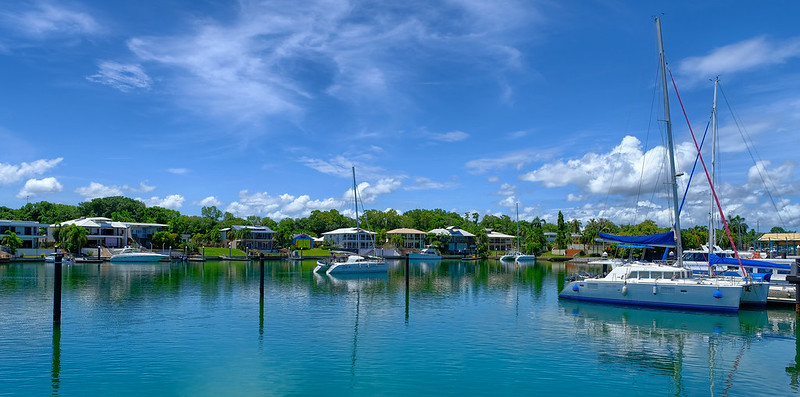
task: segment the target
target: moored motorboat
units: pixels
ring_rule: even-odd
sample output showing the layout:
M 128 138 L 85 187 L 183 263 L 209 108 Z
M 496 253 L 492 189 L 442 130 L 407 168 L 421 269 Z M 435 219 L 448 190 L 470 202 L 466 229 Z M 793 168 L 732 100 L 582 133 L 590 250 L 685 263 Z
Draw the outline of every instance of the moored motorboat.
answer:
M 439 260 L 443 258 L 441 256 L 434 248 L 428 247 L 423 249 L 418 252 L 412 252 L 407 255 L 410 260 Z
M 111 256 L 110 261 L 113 262 L 157 262 L 163 259 L 167 259 L 169 256 L 148 252 L 144 252 L 134 248 L 127 247 L 123 249 L 118 253 Z
M 388 265 L 384 259 L 365 257 L 358 255 L 349 255 L 345 261 L 339 262 L 330 262 L 318 261 L 317 268 L 321 268 L 314 271 L 318 273 L 322 268 L 326 268 L 325 272 L 330 275 L 339 274 L 377 273 L 388 273 Z

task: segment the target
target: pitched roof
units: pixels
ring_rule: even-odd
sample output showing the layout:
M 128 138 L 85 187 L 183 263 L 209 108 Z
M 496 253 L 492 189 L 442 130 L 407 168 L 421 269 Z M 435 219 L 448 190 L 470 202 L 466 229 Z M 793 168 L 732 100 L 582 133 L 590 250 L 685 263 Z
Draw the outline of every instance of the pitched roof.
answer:
M 427 235 L 427 233 L 419 230 L 407 228 L 398 228 L 387 232 L 387 234 L 420 234 Z

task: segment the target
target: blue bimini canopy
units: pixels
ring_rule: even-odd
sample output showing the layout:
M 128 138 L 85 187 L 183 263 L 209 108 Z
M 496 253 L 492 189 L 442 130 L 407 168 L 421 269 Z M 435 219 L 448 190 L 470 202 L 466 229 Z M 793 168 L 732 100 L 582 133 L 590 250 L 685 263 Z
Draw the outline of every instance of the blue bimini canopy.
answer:
M 675 240 L 673 231 L 663 233 L 641 236 L 621 236 L 603 233 L 599 233 L 599 240 L 612 243 L 619 243 L 643 245 L 648 245 L 658 247 L 675 247 Z
M 747 259 L 740 259 L 743 266 L 750 266 L 760 268 L 768 268 L 787 269 L 791 269 L 791 264 L 781 264 L 764 261 L 760 261 Z M 739 266 L 739 261 L 735 258 L 724 258 L 713 254 L 709 256 L 712 264 L 732 265 Z

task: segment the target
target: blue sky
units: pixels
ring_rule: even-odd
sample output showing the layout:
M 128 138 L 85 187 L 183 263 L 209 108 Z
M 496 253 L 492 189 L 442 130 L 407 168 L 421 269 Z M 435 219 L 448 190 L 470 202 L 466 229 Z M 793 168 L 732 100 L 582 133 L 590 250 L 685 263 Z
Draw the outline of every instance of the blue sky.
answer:
M 460 0 L 413 2 L 313 1 L 144 1 L 130 2 L 86 1 L 19 1 L 0 4 L 0 205 L 16 208 L 40 200 L 74 205 L 98 197 L 122 195 L 197 216 L 202 206 L 214 205 L 240 216 L 302 217 L 317 209 L 350 212 L 351 165 L 355 168 L 366 208 L 403 211 L 417 208 L 513 215 L 517 201 L 524 220 L 538 216 L 554 222 L 560 209 L 568 219 L 608 218 L 617 223 L 637 223 L 649 218 L 666 227 L 670 220 L 663 180 L 663 111 L 657 78 L 658 59 L 653 18 L 661 14 L 667 59 L 695 132 L 702 135 L 710 115 L 714 76 L 720 76 L 726 102 L 721 100 L 717 190 L 727 214 L 745 217 L 750 226 L 800 228 L 797 166 L 800 108 L 800 33 L 795 27 L 800 3 L 789 1 L 761 2 L 757 6 L 721 1 L 546 1 Z M 690 171 L 696 152 L 674 93 L 671 104 L 679 170 Z M 681 225 L 707 224 L 708 188 L 703 174 L 694 177 Z

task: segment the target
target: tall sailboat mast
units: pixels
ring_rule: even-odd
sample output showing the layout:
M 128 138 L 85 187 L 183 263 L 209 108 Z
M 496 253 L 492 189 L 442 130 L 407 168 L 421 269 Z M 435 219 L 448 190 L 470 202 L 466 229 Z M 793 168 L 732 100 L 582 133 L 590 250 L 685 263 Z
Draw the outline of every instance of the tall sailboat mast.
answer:
M 717 93 L 719 78 L 717 77 L 714 83 L 714 92 L 712 110 L 712 135 L 711 166 L 711 174 L 710 179 L 712 184 L 716 182 L 715 175 L 716 137 L 717 139 Z M 712 255 L 714 244 L 716 239 L 715 235 L 714 222 L 715 204 L 713 188 L 712 190 L 710 186 L 710 198 L 709 227 L 709 238 L 708 242 L 709 252 L 709 267 L 712 266 L 710 253 Z
M 673 205 L 673 209 L 675 220 L 675 230 L 676 258 L 678 266 L 682 266 L 682 254 L 681 231 L 679 215 L 679 207 L 677 191 L 677 173 L 675 165 L 674 145 L 673 140 L 670 116 L 668 86 L 666 76 L 666 64 L 662 38 L 660 17 L 655 19 L 661 67 L 661 76 L 664 99 L 665 120 L 668 143 L 668 153 L 670 168 L 670 182 L 672 189 Z

